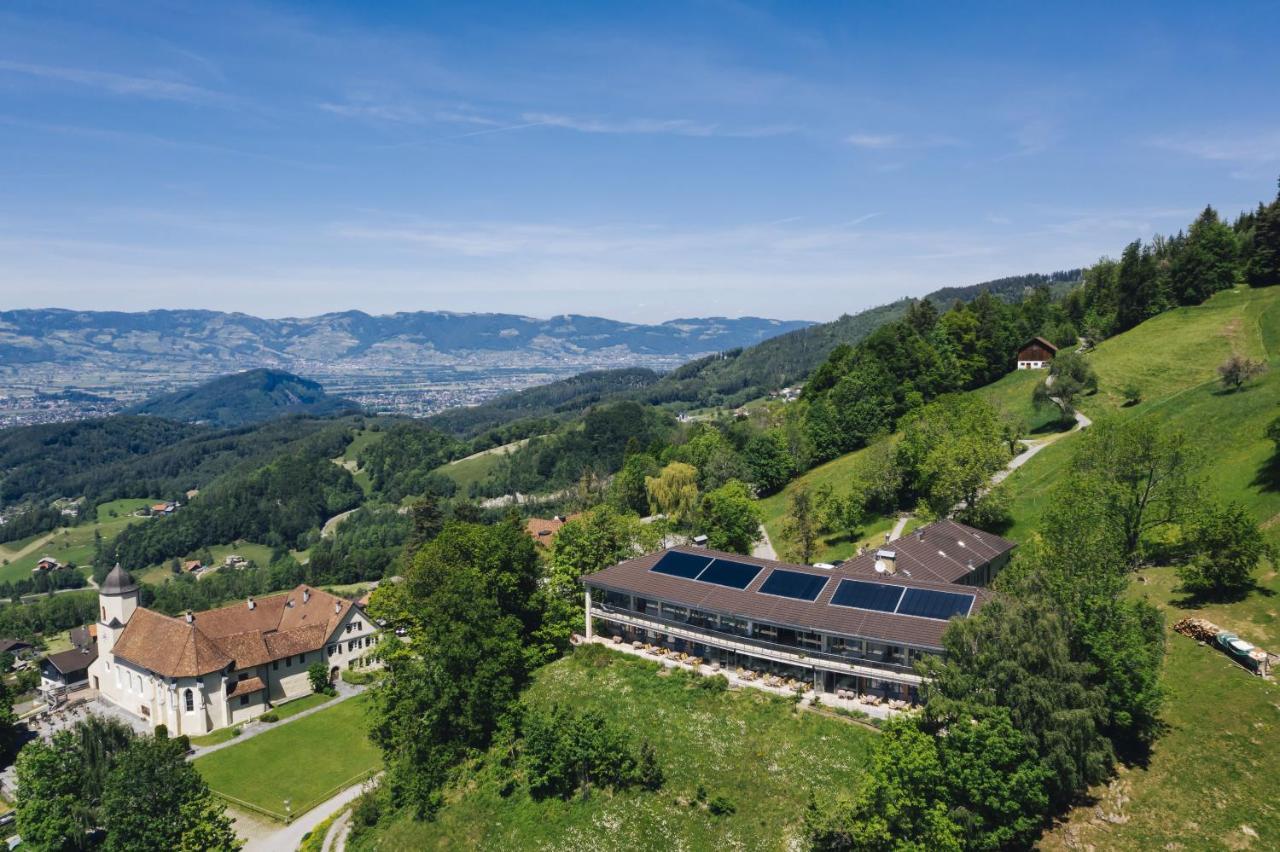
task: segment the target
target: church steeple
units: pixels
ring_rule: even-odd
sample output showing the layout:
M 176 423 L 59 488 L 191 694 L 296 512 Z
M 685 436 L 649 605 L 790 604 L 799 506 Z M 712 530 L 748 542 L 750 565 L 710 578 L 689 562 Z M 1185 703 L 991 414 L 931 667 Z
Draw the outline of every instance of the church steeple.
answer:
M 104 580 L 99 589 L 100 619 L 99 630 L 99 655 L 105 655 L 109 653 L 136 609 L 139 601 L 139 587 L 129 573 L 118 562 Z

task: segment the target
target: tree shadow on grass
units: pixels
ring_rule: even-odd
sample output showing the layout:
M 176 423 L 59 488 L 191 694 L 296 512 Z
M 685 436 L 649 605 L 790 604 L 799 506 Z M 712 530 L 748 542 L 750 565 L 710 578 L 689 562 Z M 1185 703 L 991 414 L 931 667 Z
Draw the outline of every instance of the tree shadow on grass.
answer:
M 1280 449 L 1260 466 L 1251 484 L 1266 491 L 1280 491 Z
M 1268 598 L 1275 597 L 1277 592 L 1254 581 L 1249 586 L 1237 591 L 1226 593 L 1200 592 L 1189 590 L 1181 586 L 1175 589 L 1175 593 L 1180 593 L 1183 597 L 1171 599 L 1171 604 L 1179 609 L 1194 610 L 1199 610 L 1209 605 L 1238 603 L 1245 600 L 1251 595 L 1255 594 Z

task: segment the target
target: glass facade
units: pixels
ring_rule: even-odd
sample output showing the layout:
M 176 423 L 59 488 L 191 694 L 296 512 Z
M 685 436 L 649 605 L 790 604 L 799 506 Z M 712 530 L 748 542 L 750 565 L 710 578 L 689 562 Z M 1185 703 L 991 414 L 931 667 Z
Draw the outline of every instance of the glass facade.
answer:
M 922 649 L 858 638 L 824 634 L 738 617 L 703 611 L 683 605 L 656 601 L 613 591 L 596 591 L 595 600 L 607 610 L 612 609 L 676 625 L 683 625 L 717 634 L 734 641 L 743 641 L 807 656 L 835 658 L 851 663 L 890 668 L 903 672 L 910 671 L 915 662 L 932 652 Z M 663 643 L 673 648 L 726 664 L 699 643 L 673 637 Z

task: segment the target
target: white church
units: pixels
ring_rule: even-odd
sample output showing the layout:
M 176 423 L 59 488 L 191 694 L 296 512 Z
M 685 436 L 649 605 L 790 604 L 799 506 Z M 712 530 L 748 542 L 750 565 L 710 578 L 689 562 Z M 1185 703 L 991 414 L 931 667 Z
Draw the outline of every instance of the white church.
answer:
M 254 719 L 278 703 L 311 692 L 307 669 L 318 660 L 335 680 L 341 669 L 369 665 L 379 630 L 358 604 L 304 585 L 287 592 L 174 618 L 139 606 L 139 586 L 119 564 L 108 575 L 99 590 L 100 617 L 97 629 L 98 656 L 89 669 L 90 685 L 104 698 L 154 727 L 164 723 L 171 735 L 199 735 Z

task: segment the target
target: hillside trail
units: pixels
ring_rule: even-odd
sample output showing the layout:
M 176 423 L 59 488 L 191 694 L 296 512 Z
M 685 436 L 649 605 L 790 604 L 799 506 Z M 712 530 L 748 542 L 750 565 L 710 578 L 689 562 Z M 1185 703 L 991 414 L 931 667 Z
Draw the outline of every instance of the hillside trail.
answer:
M 984 495 L 1005 480 L 1016 470 L 1024 465 L 1043 449 L 1070 435 L 1078 432 L 1092 425 L 1092 419 L 1078 410 L 1074 412 L 1075 425 L 1069 430 L 1032 441 L 1023 441 L 1024 449 L 992 476 L 987 487 L 980 492 L 979 496 Z M 914 517 L 914 513 L 904 513 L 896 522 L 889 536 L 890 541 L 900 538 L 908 522 Z M 959 503 L 951 509 L 953 513 L 963 505 Z
M 14 561 L 22 558 L 36 551 L 46 547 L 53 541 L 55 534 L 60 530 L 57 530 L 44 536 L 34 540 L 23 547 L 11 552 L 7 547 L 0 545 L 0 554 L 10 561 Z

